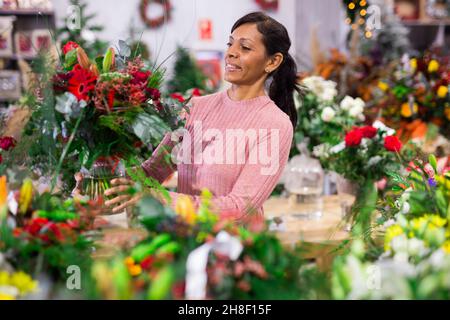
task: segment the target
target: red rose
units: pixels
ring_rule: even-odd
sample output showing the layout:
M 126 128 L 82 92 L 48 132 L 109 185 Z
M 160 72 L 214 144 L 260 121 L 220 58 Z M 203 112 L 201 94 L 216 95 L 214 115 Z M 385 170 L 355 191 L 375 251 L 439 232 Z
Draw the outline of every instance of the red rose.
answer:
M 401 150 L 402 146 L 402 144 L 400 140 L 395 136 L 387 136 L 384 141 L 384 146 L 386 149 L 387 150 L 393 152 L 398 152 Z
M 69 52 L 79 47 L 80 46 L 76 43 L 72 41 L 67 42 L 65 45 L 64 44 L 62 51 L 63 49 L 63 54 L 65 55 Z
M 133 80 L 130 82 L 133 84 L 140 85 L 144 85 L 147 81 L 150 76 L 151 76 L 151 72 L 149 71 L 137 71 L 132 74 Z
M 185 100 L 183 96 L 181 94 L 177 93 L 173 93 L 169 96 L 172 98 L 177 100 L 181 103 L 183 103 Z
M 0 165 L 3 161 L 2 156 L 0 153 Z
M 354 147 L 359 146 L 361 142 L 363 137 L 363 133 L 361 129 L 360 128 L 356 128 L 351 131 L 347 133 L 345 137 L 345 141 L 346 147 Z
M 200 89 L 196 88 L 194 88 L 192 92 L 192 96 L 201 96 L 201 92 Z
M 142 269 L 146 270 L 150 270 L 155 260 L 156 259 L 152 256 L 149 256 L 143 260 L 140 264 Z
M 0 138 L 0 149 L 2 149 L 6 151 L 8 151 L 13 148 L 15 147 L 16 142 L 14 138 L 12 137 L 6 136 Z
M 361 130 L 364 138 L 368 138 L 371 139 L 376 136 L 377 133 L 377 129 L 375 127 L 371 126 L 364 126 L 366 127 L 362 127 Z
M 159 90 L 155 88 L 146 88 L 146 91 L 150 97 L 154 100 L 159 100 L 161 96 L 161 94 Z

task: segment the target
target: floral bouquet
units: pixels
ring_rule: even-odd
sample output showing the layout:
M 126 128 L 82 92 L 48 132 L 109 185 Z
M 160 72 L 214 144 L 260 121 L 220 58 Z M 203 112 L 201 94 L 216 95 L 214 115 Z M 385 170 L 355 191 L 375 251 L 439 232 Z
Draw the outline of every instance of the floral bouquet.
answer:
M 299 123 L 295 137 L 297 144 L 301 142 L 307 137 L 309 140 L 309 147 L 315 156 L 320 158 L 327 152 L 326 145 L 331 146 L 338 144 L 347 130 L 360 123 L 364 120 L 363 112 L 365 104 L 360 98 L 354 98 L 347 96 L 338 103 L 337 94 L 336 83 L 319 77 L 314 76 L 303 79 L 301 83 L 308 91 L 302 99 L 296 99 L 299 116 Z
M 139 205 L 141 221 L 149 233 L 149 237 L 135 247 L 126 255 L 109 262 L 97 262 L 93 268 L 93 274 L 97 281 L 97 287 L 101 297 L 111 299 L 290 299 L 300 298 L 302 293 L 299 275 L 300 260 L 297 256 L 283 248 L 275 236 L 261 229 L 262 225 L 252 223 L 250 230 L 236 224 L 236 215 L 231 213 L 219 215 L 212 213 L 209 208 L 210 194 L 204 190 L 202 203 L 196 212 L 189 197 L 180 197 L 177 202 L 175 213 L 152 198 L 143 198 Z
M 353 215 L 352 216 L 356 225 L 361 223 L 365 233 L 369 230 L 373 213 L 376 205 L 378 194 L 376 183 L 383 180 L 387 175 L 388 171 L 397 172 L 401 170 L 401 162 L 399 157 L 404 155 L 409 158 L 410 151 L 404 147 L 397 137 L 393 135 L 395 131 L 386 127 L 380 122 L 375 122 L 373 126 L 355 127 L 347 132 L 343 141 L 337 145 L 327 149 L 329 151 L 321 158 L 321 162 L 328 163 L 328 168 L 337 173 L 355 185 L 355 191 L 356 200 L 352 208 Z
M 67 268 L 73 264 L 81 268 L 90 268 L 92 243 L 83 233 L 89 229 L 88 219 L 91 206 L 71 200 L 63 201 L 59 198 L 48 193 L 37 195 L 30 180 L 26 180 L 17 192 L 11 191 L 8 197 L 6 180 L 3 176 L 0 180 L 0 211 L 4 214 L 0 215 L 0 251 L 5 259 L 13 266 L 31 274 L 38 275 L 46 274 L 55 284 L 60 284 L 67 279 Z
M 150 70 L 139 57 L 132 57 L 131 49 L 121 40 L 118 49 L 110 48 L 104 56 L 97 57 L 94 61 L 90 60 L 82 48 L 72 41 L 63 46 L 63 55 L 61 64 L 54 75 L 43 74 L 51 80 L 52 90 L 44 95 L 44 99 L 50 99 L 54 93 L 55 99 L 44 103 L 29 98 L 29 104 L 38 105 L 33 115 L 26 131 L 30 135 L 37 134 L 37 138 L 54 141 L 51 145 L 46 140 L 31 148 L 30 156 L 39 163 L 44 162 L 42 156 L 49 158 L 49 150 L 55 150 L 51 157 L 56 158 L 55 165 L 57 174 L 62 168 L 69 186 L 66 190 L 74 188 L 73 175 L 83 168 L 90 169 L 97 160 L 102 162 L 101 166 L 109 166 L 110 173 L 107 178 L 96 182 L 95 190 L 100 190 L 99 186 L 104 186 L 112 176 L 118 175 L 116 170 L 121 159 L 136 157 L 142 160 L 150 156 L 153 149 L 162 139 L 165 133 L 182 125 L 182 111 L 187 103 L 180 103 L 177 98 L 162 98 L 159 88 L 163 79 L 163 72 L 159 70 Z M 47 127 L 52 127 L 50 132 L 45 132 Z
M 450 286 L 447 280 L 450 263 L 450 225 L 448 219 L 450 215 L 450 169 L 447 165 L 448 159 L 436 160 L 435 156 L 430 156 L 429 163 L 425 164 L 416 161 L 409 166 L 409 172 L 406 177 L 395 173 L 390 174 L 395 185 L 396 200 L 387 200 L 388 209 L 382 218 L 384 231 L 383 247 L 378 250 L 381 254 L 372 262 L 365 251 L 363 243 L 356 243 L 348 256 L 339 258 L 335 261 L 333 279 L 333 292 L 335 298 L 366 299 L 450 299 Z
M 388 124 L 396 127 L 400 129 L 399 133 L 405 141 L 411 138 L 421 138 L 425 135 L 426 129 L 424 125 L 422 132 L 413 133 L 406 125 L 412 121 L 419 120 L 426 124 L 432 123 L 440 128 L 443 135 L 448 136 L 450 128 L 450 97 L 449 93 L 450 77 L 450 61 L 446 58 L 441 58 L 431 53 L 427 53 L 422 56 L 411 59 L 405 56 L 392 72 L 384 78 L 380 79 L 375 97 L 378 102 L 377 105 L 381 110 L 381 116 L 389 122 Z

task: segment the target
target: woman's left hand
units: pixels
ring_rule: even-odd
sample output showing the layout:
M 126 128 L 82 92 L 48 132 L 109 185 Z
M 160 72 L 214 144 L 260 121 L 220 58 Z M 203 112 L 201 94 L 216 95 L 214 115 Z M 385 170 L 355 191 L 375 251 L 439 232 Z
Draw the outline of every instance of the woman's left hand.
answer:
M 105 202 L 105 205 L 112 208 L 112 213 L 120 213 L 125 209 L 136 205 L 142 197 L 142 193 L 139 193 L 132 195 L 127 192 L 135 184 L 132 180 L 125 178 L 112 179 L 111 183 L 112 187 L 104 191 L 104 196 L 115 196 L 114 198 Z

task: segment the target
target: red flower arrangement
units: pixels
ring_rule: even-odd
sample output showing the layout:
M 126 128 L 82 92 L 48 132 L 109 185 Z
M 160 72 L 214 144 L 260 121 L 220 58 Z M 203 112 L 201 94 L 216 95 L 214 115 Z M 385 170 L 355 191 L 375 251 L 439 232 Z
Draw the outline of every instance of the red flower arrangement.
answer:
M 66 55 L 71 51 L 78 48 L 79 46 L 78 44 L 72 41 L 68 41 L 63 47 L 62 50 L 64 55 Z
M 6 136 L 4 137 L 0 137 L 0 149 L 5 150 L 3 151 L 8 151 L 13 148 L 15 147 L 16 143 L 15 139 L 12 137 Z
M 70 73 L 70 77 L 68 81 L 68 91 L 75 95 L 79 101 L 84 99 L 87 103 L 90 98 L 90 94 L 92 94 L 95 88 L 96 80 L 97 82 L 97 77 L 92 71 L 88 70 L 82 68 L 80 64 L 76 64 L 73 69 Z
M 355 128 L 346 134 L 345 139 L 346 148 L 347 147 L 356 147 L 360 145 L 363 137 L 363 131 L 359 128 Z
M 402 148 L 402 144 L 400 140 L 395 136 L 387 136 L 384 141 L 384 146 L 386 149 L 387 150 L 393 152 L 400 152 Z

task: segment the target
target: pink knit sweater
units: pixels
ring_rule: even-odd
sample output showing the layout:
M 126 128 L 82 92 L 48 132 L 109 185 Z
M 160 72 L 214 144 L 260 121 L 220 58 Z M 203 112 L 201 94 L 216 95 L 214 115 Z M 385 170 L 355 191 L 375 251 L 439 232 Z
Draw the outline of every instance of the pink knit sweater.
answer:
M 168 133 L 150 158 L 142 166 L 147 175 L 155 178 L 161 183 L 169 177 L 171 173 L 178 170 L 178 193 L 171 191 L 172 205 L 176 204 L 177 197 L 181 194 L 190 195 L 195 203 L 199 204 L 201 191 L 206 188 L 213 194 L 212 205 L 220 212 L 238 212 L 245 216 L 251 213 L 263 218 L 263 205 L 275 187 L 287 162 L 293 136 L 293 128 L 289 117 L 277 107 L 268 96 L 262 96 L 251 99 L 239 101 L 231 100 L 226 90 L 218 93 L 192 99 L 192 106 L 186 122 L 185 131 L 180 143 Z M 167 161 L 169 152 L 178 156 L 177 163 Z

